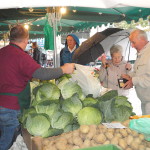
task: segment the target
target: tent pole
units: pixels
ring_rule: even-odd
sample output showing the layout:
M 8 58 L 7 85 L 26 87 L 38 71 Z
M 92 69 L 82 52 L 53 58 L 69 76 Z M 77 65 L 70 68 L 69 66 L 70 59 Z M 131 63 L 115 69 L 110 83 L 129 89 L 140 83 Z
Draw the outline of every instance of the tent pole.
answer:
M 58 54 L 57 49 L 57 42 L 56 38 L 57 34 L 57 11 L 55 11 L 55 16 L 53 25 L 54 39 L 54 59 L 53 57 L 54 63 L 54 67 L 56 67 L 54 68 L 59 67 L 58 60 L 58 56 L 57 52 Z

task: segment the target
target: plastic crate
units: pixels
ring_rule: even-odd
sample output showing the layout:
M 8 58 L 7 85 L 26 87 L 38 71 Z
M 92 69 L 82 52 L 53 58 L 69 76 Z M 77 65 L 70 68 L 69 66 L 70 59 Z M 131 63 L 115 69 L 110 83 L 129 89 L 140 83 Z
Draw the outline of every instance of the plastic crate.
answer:
M 78 150 L 123 150 L 117 146 L 110 144 L 106 145 L 99 146 L 93 147 L 92 147 L 80 149 Z

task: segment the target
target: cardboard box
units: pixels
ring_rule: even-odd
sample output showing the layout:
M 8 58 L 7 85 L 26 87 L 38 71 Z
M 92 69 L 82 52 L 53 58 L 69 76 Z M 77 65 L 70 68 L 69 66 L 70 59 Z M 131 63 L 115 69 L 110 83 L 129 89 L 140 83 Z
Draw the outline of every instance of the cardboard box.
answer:
M 31 135 L 30 134 L 26 129 L 22 128 L 22 135 L 25 143 L 26 143 L 28 150 L 42 150 L 42 137 L 36 136 L 34 137 Z

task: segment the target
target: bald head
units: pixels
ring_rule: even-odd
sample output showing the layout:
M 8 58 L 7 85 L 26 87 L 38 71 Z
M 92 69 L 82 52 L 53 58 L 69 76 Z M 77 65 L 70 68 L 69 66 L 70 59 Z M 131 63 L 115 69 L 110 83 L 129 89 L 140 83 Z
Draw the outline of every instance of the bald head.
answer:
M 133 30 L 130 34 L 129 38 L 132 46 L 134 48 L 139 52 L 141 49 L 142 51 L 142 49 L 148 42 L 148 40 L 147 35 L 145 31 L 138 29 L 134 29 L 136 30 Z
M 145 40 L 148 40 L 147 35 L 145 31 L 138 29 L 134 29 L 136 30 L 133 30 L 130 34 L 129 38 L 133 38 L 137 37 L 139 40 L 141 38 Z

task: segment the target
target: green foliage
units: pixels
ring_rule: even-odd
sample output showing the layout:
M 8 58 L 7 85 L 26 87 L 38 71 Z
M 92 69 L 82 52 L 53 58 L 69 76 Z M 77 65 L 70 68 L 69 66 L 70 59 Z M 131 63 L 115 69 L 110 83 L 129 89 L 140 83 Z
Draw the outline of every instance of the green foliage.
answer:
M 102 101 L 106 101 L 112 99 L 114 97 L 118 96 L 118 94 L 117 90 L 113 90 L 109 91 L 100 97 L 98 97 L 98 100 Z
M 114 27 L 118 28 L 127 29 L 133 29 L 138 27 L 136 26 L 140 26 L 144 28 L 145 27 L 149 26 L 149 16 L 147 20 L 143 20 L 142 18 L 138 19 L 140 20 L 136 22 L 134 20 L 129 23 L 125 22 L 127 21 L 122 21 L 118 23 L 114 23 Z
M 110 94 L 109 93 L 109 99 L 105 100 L 107 99 L 103 99 L 99 102 L 99 106 L 98 104 L 100 110 L 102 111 L 103 115 L 103 121 L 106 122 L 119 121 L 121 122 L 129 119 L 129 118 L 132 114 L 132 112 L 133 108 L 131 104 L 127 99 L 127 97 L 123 96 L 115 96 L 115 98 L 113 94 L 112 99 Z

